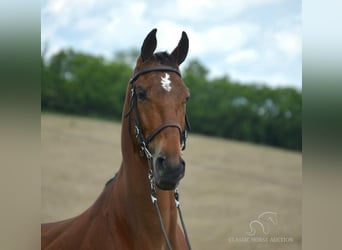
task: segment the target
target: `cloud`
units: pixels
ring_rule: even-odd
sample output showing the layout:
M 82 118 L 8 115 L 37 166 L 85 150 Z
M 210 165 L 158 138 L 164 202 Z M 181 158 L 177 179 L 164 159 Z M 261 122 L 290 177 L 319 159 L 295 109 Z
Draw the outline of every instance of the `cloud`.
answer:
M 48 42 L 47 57 L 63 48 L 70 48 L 111 58 L 116 51 L 140 47 L 145 36 L 153 28 L 157 28 L 158 50 L 172 51 L 178 43 L 182 30 L 186 31 L 190 39 L 189 58 L 197 58 L 208 67 L 212 76 L 220 76 L 227 74 L 236 79 L 264 79 L 272 81 L 283 82 L 293 81 L 301 83 L 301 23 L 297 0 L 246 0 L 232 1 L 218 0 L 214 2 L 209 0 L 170 1 L 140 0 L 125 1 L 111 0 L 48 0 L 43 3 L 41 14 L 41 41 L 43 45 Z M 272 12 L 283 13 L 282 16 L 263 14 Z M 293 14 L 288 10 L 294 10 Z
M 259 83 L 267 85 L 271 87 L 284 87 L 289 86 L 290 83 L 294 84 L 292 86 L 296 87 L 297 89 L 301 89 L 301 82 L 296 81 L 296 77 L 292 77 L 292 76 L 284 73 L 278 72 L 266 72 L 268 71 L 254 73 L 250 74 L 243 71 L 235 70 L 231 70 L 231 78 L 238 81 L 252 84 Z
M 46 11 L 52 14 L 57 14 L 57 15 L 61 13 L 64 8 L 65 10 L 65 6 L 67 2 L 65 1 L 51 1 L 49 2 L 48 2 L 45 8 Z
M 252 39 L 257 35 L 259 31 L 259 27 L 255 24 L 249 23 L 227 23 L 224 25 L 211 27 L 205 30 L 197 30 L 191 29 L 189 33 L 191 37 L 191 51 L 193 55 L 197 57 L 202 56 L 215 56 L 220 55 L 224 57 L 230 52 L 233 51 L 238 50 L 243 47 Z
M 228 64 L 248 64 L 257 60 L 258 58 L 258 54 L 255 50 L 251 49 L 244 49 L 239 51 L 238 51 L 227 56 L 225 60 Z
M 221 21 L 222 18 L 226 19 L 240 15 L 245 12 L 256 7 L 261 7 L 261 6 L 277 4 L 282 2 L 284 0 L 241 0 L 237 1 L 217 0 L 214 2 L 210 0 L 187 0 L 189 1 L 177 0 L 176 5 L 180 16 L 185 19 L 197 22 L 199 20 L 205 20 L 208 22 L 213 22 L 217 23 Z
M 277 32 L 274 37 L 275 39 L 276 44 L 278 48 L 279 49 L 290 56 L 295 56 L 301 53 L 301 47 L 302 49 L 301 42 L 301 36 L 298 34 L 294 32 L 284 31 L 280 31 L 282 32 Z
M 137 46 L 137 37 L 143 37 L 147 32 L 146 27 L 151 26 L 145 20 L 143 16 L 147 5 L 143 2 L 131 3 L 127 1 L 122 2 L 112 1 L 112 2 L 100 0 L 75 0 L 70 2 L 65 0 L 54 0 L 48 2 L 42 9 L 42 32 L 41 39 L 42 43 L 48 42 L 54 44 L 54 48 L 59 45 L 66 47 L 72 47 L 77 50 L 81 50 L 110 57 L 112 56 L 114 50 L 128 49 Z M 53 51 L 49 51 L 50 56 Z M 59 43 L 55 43 L 58 39 Z

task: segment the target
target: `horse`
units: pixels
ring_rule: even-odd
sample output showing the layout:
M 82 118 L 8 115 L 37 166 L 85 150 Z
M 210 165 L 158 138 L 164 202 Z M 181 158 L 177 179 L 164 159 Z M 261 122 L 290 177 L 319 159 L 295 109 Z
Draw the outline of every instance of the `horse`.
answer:
M 157 45 L 156 33 L 158 29 L 152 29 L 144 39 L 132 76 L 127 87 L 122 115 L 121 140 L 122 162 L 118 172 L 106 183 L 102 192 L 94 203 L 85 211 L 76 217 L 58 222 L 41 224 L 41 249 L 48 250 L 60 249 L 67 250 L 80 249 L 84 250 L 129 249 L 191 249 L 180 208 L 178 186 L 185 173 L 185 162 L 182 156 L 190 126 L 186 113 L 186 103 L 190 95 L 189 90 L 182 80 L 179 66 L 185 59 L 188 53 L 189 43 L 187 34 L 183 31 L 181 38 L 172 53 L 164 52 L 154 53 Z M 178 211 L 183 230 L 178 223 Z

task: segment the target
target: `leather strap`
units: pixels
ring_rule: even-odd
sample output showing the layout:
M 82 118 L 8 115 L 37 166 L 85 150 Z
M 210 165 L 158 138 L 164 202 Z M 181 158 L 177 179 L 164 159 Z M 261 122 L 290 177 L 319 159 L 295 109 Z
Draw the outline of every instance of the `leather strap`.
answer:
M 166 122 L 157 128 L 153 131 L 152 132 L 146 139 L 146 145 L 148 145 L 154 138 L 157 134 L 158 134 L 164 129 L 168 127 L 174 127 L 178 128 L 180 135 L 181 140 L 183 140 L 182 135 L 182 130 L 179 124 L 174 122 Z
M 156 71 L 162 71 L 173 72 L 177 74 L 181 77 L 181 73 L 180 73 L 179 69 L 168 66 L 155 66 L 150 68 L 139 70 L 135 70 L 131 79 L 130 78 L 130 83 L 133 84 L 139 76 L 144 74 Z

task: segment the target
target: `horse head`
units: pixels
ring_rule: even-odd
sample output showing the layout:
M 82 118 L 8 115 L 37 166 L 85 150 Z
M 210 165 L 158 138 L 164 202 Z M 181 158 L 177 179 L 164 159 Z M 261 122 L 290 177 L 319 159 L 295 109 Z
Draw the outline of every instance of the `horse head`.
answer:
M 157 29 L 153 29 L 146 37 L 142 45 L 140 55 L 137 60 L 133 75 L 130 82 L 131 83 L 130 108 L 129 113 L 134 112 L 134 116 L 130 116 L 134 126 L 135 137 L 131 136 L 133 140 L 136 140 L 136 144 L 149 160 L 149 164 L 154 177 L 155 183 L 160 189 L 167 190 L 172 190 L 176 188 L 179 182 L 183 178 L 185 171 L 185 162 L 181 156 L 181 152 L 184 148 L 189 125 L 186 116 L 186 103 L 190 95 L 188 90 L 181 77 L 179 66 L 186 58 L 189 44 L 187 35 L 183 31 L 180 41 L 172 53 L 162 52 L 154 53 L 157 45 L 156 33 Z

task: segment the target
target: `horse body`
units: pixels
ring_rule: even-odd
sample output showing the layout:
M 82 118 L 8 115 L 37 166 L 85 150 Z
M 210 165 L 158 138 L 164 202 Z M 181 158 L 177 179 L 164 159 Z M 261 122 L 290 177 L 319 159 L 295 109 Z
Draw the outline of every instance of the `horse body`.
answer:
M 71 250 L 80 249 L 84 250 L 107 249 L 166 249 L 163 237 L 161 233 L 157 216 L 150 200 L 149 196 L 137 193 L 137 196 L 130 194 L 130 199 L 125 199 L 124 192 L 120 186 L 120 173 L 117 178 L 107 184 L 100 196 L 90 208 L 80 215 L 74 218 L 59 222 L 44 224 L 42 228 L 42 249 L 50 250 L 55 249 Z M 186 249 L 186 245 L 183 234 L 177 223 L 177 215 L 174 206 L 173 194 L 159 194 L 158 199 L 162 211 L 164 223 L 166 226 L 170 240 L 174 249 Z M 118 209 L 118 204 L 122 205 L 121 209 Z
M 126 116 L 131 112 L 132 85 L 127 87 L 122 119 L 121 144 L 123 161 L 119 170 L 115 177 L 107 183 L 104 189 L 93 205 L 80 215 L 64 221 L 52 223 L 42 224 L 42 235 L 41 248 L 45 250 L 61 249 L 65 250 L 86 249 L 97 249 L 101 250 L 112 249 L 164 249 L 168 248 L 162 233 L 159 220 L 151 199 L 151 183 L 147 177 L 150 172 L 148 159 L 141 156 L 141 149 L 135 136 L 133 115 Z M 181 144 L 177 127 L 184 127 L 186 121 L 182 120 L 179 126 L 174 125 L 162 127 L 149 147 L 153 155 L 153 172 L 160 170 L 161 175 L 156 190 L 163 223 L 168 237 L 173 249 L 187 249 L 187 244 L 183 233 L 177 222 L 177 212 L 174 195 L 174 190 L 185 173 L 178 174 L 184 166 L 180 153 Z M 185 97 L 189 93 L 183 93 L 185 89 L 182 82 L 174 80 L 172 84 L 172 91 L 161 92 L 160 88 L 154 92 L 150 91 L 150 97 L 161 95 L 165 102 L 169 102 L 173 109 L 163 111 L 157 109 L 166 104 L 164 102 L 155 107 L 148 103 L 149 110 L 155 108 L 154 113 L 145 115 L 143 111 L 143 100 L 136 112 L 141 111 L 140 119 L 143 124 L 144 132 L 151 133 L 153 126 L 148 124 L 151 117 L 159 123 L 169 119 L 175 120 L 184 119 L 184 114 L 173 99 L 176 95 Z M 156 63 L 156 57 L 152 55 L 155 48 L 154 42 L 156 30 L 152 30 L 144 42 L 136 69 L 148 67 Z M 186 58 L 187 47 L 184 51 L 184 37 L 172 54 L 181 61 L 178 65 Z M 156 79 L 156 75 L 165 76 L 162 72 L 152 72 L 138 77 L 143 81 Z M 178 79 L 178 74 L 169 71 L 169 78 Z M 168 180 L 169 176 L 177 176 L 178 180 Z M 156 109 L 161 115 L 155 116 Z M 151 89 L 147 84 L 144 88 Z M 167 177 L 163 176 L 164 171 Z

